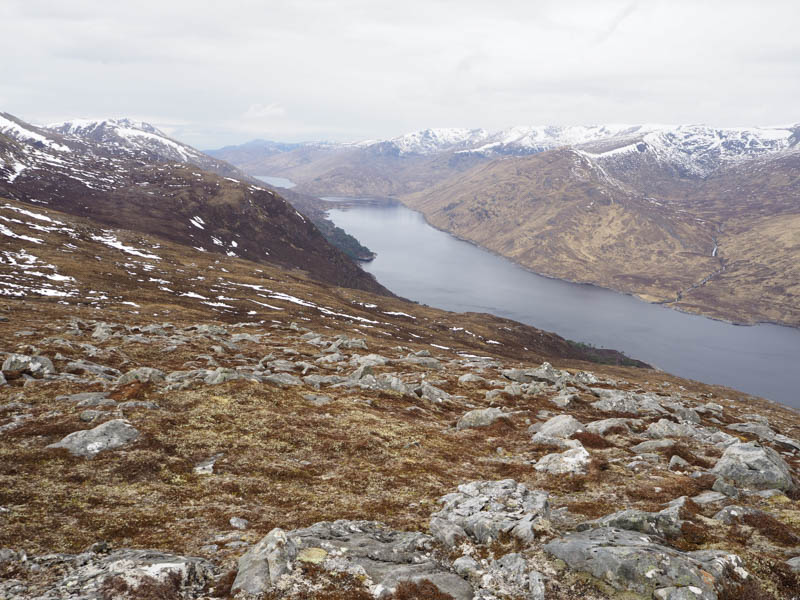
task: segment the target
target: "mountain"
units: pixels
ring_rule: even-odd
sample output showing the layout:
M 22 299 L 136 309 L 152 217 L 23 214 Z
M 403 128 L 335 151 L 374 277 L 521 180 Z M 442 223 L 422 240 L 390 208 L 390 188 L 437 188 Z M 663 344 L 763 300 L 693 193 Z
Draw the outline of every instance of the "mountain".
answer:
M 56 129 L 35 127 L 7 114 L 0 114 L 0 195 L 46 206 L 113 226 L 155 235 L 210 252 L 226 254 L 303 270 L 325 282 L 389 293 L 339 250 L 330 245 L 313 224 L 273 191 L 247 181 L 216 175 L 184 161 L 205 162 L 200 152 L 183 145 L 174 146 L 172 141 L 158 134 L 154 128 L 144 125 L 138 128 L 128 121 L 62 125 Z M 172 152 L 180 153 L 181 163 L 171 160 Z
M 327 285 L 294 271 L 234 256 L 205 252 L 151 234 L 123 229 L 36 203 L 0 198 L 0 582 L 0 598 L 196 599 L 244 597 L 386 600 L 544 597 L 553 600 L 636 598 L 759 599 L 784 600 L 800 589 L 794 558 L 800 535 L 800 420 L 796 411 L 728 389 L 677 378 L 657 370 L 609 363 L 631 363 L 614 352 L 595 353 L 547 332 L 486 314 L 445 312 L 385 295 Z
M 318 195 L 364 195 L 393 196 L 420 191 L 478 163 L 497 158 L 525 156 L 563 147 L 572 147 L 585 152 L 600 164 L 640 163 L 655 162 L 660 170 L 682 177 L 706 177 L 716 169 L 753 158 L 787 150 L 797 146 L 799 126 L 760 128 L 715 128 L 699 125 L 640 125 L 608 124 L 592 126 L 519 126 L 493 132 L 482 129 L 427 129 L 384 140 L 370 140 L 349 144 L 325 144 L 313 143 L 293 145 L 278 154 L 273 142 L 267 151 L 261 152 L 257 143 L 223 149 L 216 154 L 252 174 L 282 176 L 297 182 L 301 191 Z
M 44 129 L 57 133 L 69 138 L 77 138 L 101 145 L 106 152 L 121 158 L 136 158 L 161 162 L 172 162 L 190 164 L 204 170 L 231 177 L 243 177 L 242 173 L 230 164 L 213 158 L 183 143 L 173 139 L 148 123 L 126 119 L 85 120 L 81 119 L 49 124 Z
M 393 197 L 424 213 L 431 224 L 503 255 L 539 273 L 563 279 L 592 283 L 689 311 L 742 323 L 773 322 L 800 327 L 800 212 L 798 182 L 800 126 L 737 128 L 716 128 L 700 125 L 604 125 L 583 127 L 517 127 L 493 133 L 478 129 L 425 130 L 387 140 L 310 150 L 299 148 L 263 160 L 260 168 L 295 181 L 297 192 L 323 195 Z

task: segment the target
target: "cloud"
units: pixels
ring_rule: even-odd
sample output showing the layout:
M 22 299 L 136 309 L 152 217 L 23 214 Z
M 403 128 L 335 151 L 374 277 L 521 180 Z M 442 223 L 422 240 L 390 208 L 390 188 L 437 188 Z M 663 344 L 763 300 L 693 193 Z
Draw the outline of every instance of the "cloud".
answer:
M 248 120 L 262 121 L 285 117 L 286 111 L 284 107 L 277 103 L 274 102 L 269 104 L 251 104 L 242 116 L 243 119 Z
M 795 100 L 800 93 L 800 38 L 796 34 L 796 1 L 697 0 L 505 0 L 500 6 L 480 0 L 407 0 L 401 4 L 366 0 L 230 0 L 225 4 L 187 0 L 139 0 L 135 3 L 73 0 L 67 6 L 42 0 L 5 0 L 0 3 L 0 21 L 5 25 L 0 47 L 4 61 L 1 109 L 32 121 L 45 122 L 82 115 L 153 116 L 176 136 L 205 149 L 255 138 L 348 140 L 393 136 L 416 128 L 457 126 L 495 128 L 520 124 L 571 124 L 609 122 L 704 122 L 718 126 L 799 121 Z

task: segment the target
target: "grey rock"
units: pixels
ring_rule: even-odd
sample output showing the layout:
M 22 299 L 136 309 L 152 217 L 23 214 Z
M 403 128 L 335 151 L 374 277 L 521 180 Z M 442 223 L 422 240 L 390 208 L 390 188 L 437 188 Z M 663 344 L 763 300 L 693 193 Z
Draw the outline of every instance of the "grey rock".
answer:
M 463 579 L 430 559 L 430 552 L 433 548 L 433 538 L 420 533 L 395 531 L 380 523 L 368 521 L 337 521 L 317 523 L 307 528 L 289 532 L 288 536 L 296 545 L 300 557 L 303 549 L 317 549 L 327 556 L 321 566 L 326 569 L 367 575 L 375 584 L 371 591 L 376 598 L 384 598 L 392 593 L 400 582 L 428 580 L 441 591 L 461 600 L 471 600 L 474 594 L 471 586 Z
M 266 363 L 267 366 L 274 371 L 281 372 L 290 372 L 294 371 L 296 366 L 294 362 L 289 360 L 281 359 L 275 359 L 277 360 L 272 360 Z
M 372 354 L 354 356 L 350 363 L 356 366 L 382 366 L 386 365 L 390 362 L 389 359 L 381 355 L 372 353 Z
M 478 375 L 472 373 L 468 373 L 463 375 L 458 378 L 458 382 L 463 385 L 474 384 L 482 384 L 486 382 L 486 379 Z
M 737 431 L 754 435 L 760 440 L 766 441 L 770 441 L 774 440 L 776 433 L 768 424 L 747 422 L 749 423 L 735 423 L 727 426 L 728 428 Z
M 242 378 L 241 374 L 234 369 L 222 367 L 219 367 L 212 371 L 205 377 L 204 382 L 209 385 L 218 385 L 230 381 L 237 380 Z
M 13 371 L 20 371 L 37 378 L 50 374 L 54 374 L 56 371 L 51 360 L 43 356 L 32 356 L 21 354 L 10 354 L 4 361 L 2 367 L 2 371 L 10 372 Z
M 550 511 L 548 493 L 536 490 L 530 490 L 525 486 L 511 479 L 497 481 L 475 481 L 458 486 L 458 491 L 444 496 L 438 501 L 443 504 L 443 508 L 432 515 L 431 520 L 442 519 L 454 524 L 464 530 L 469 537 L 482 543 L 495 538 L 501 533 L 507 533 L 525 542 L 531 542 L 535 536 L 535 527 L 540 521 L 549 519 Z
M 121 549 L 113 552 L 86 552 L 75 555 L 47 555 L 40 557 L 30 557 L 29 564 L 48 574 L 52 580 L 45 595 L 37 594 L 33 597 L 45 599 L 72 598 L 79 600 L 95 600 L 109 596 L 101 591 L 108 580 L 116 578 L 123 578 L 128 586 L 130 598 L 139 597 L 138 591 L 145 583 L 173 581 L 177 584 L 174 597 L 199 597 L 205 587 L 213 582 L 218 574 L 216 567 L 202 558 L 181 556 L 150 550 Z
M 702 437 L 701 431 L 691 423 L 684 422 L 680 423 L 676 423 L 667 419 L 661 419 L 655 423 L 652 423 L 643 434 L 647 437 L 658 439 L 667 438 L 677 438 L 686 437 L 697 438 Z
M 75 394 L 57 396 L 56 401 L 64 401 L 74 403 L 79 407 L 84 407 L 97 406 L 102 401 L 108 399 L 109 392 L 84 392 Z
M 559 453 L 554 453 L 548 454 L 539 459 L 534 467 L 538 471 L 553 474 L 580 474 L 585 473 L 587 467 L 591 461 L 591 455 L 581 446 Z
M 90 409 L 81 412 L 79 416 L 80 420 L 84 422 L 91 422 L 101 417 L 108 415 L 108 413 L 104 411 L 101 411 Z
M 742 517 L 750 515 L 760 515 L 767 514 L 762 511 L 751 507 L 746 507 L 735 505 L 731 505 L 723 508 L 712 517 L 715 520 L 720 521 L 726 524 L 731 524 Z
M 338 352 L 324 355 L 315 360 L 315 363 L 321 365 L 328 364 L 332 364 L 344 361 L 346 357 L 342 354 Z
M 594 433 L 598 435 L 605 436 L 610 429 L 619 428 L 623 428 L 628 434 L 630 431 L 630 425 L 636 425 L 641 424 L 641 421 L 636 419 L 616 418 L 610 418 L 596 421 L 586 424 L 585 429 L 589 432 Z
M 194 473 L 204 475 L 209 475 L 213 474 L 214 464 L 225 454 L 219 453 L 197 464 L 193 469 Z
M 537 432 L 532 438 L 535 443 L 547 438 L 568 438 L 576 432 L 582 430 L 584 426 L 570 414 L 563 414 L 551 418 L 540 426 Z
M 481 591 L 487 590 L 495 596 L 517 598 L 528 600 L 544 600 L 545 594 L 544 582 L 540 573 L 532 569 L 522 555 L 517 553 L 509 553 L 496 560 L 492 561 L 487 572 L 481 577 Z
M 346 378 L 335 375 L 319 375 L 314 374 L 303 377 L 303 381 L 305 384 L 317 389 L 324 385 L 337 385 L 346 381 Z
M 457 574 L 467 579 L 476 576 L 480 573 L 480 566 L 471 556 L 461 556 L 453 562 L 453 568 Z
M 422 383 L 411 391 L 419 397 L 436 403 L 451 399 L 451 395 L 439 388 L 426 382 L 422 382 Z
M 314 406 L 320 407 L 329 404 L 333 401 L 331 397 L 326 395 L 314 394 L 304 394 L 303 397 L 305 400 Z
M 148 383 L 162 383 L 165 379 L 164 373 L 161 370 L 149 367 L 138 367 L 127 372 L 116 380 L 116 385 L 121 386 L 135 382 Z
M 419 583 L 423 581 L 427 581 L 434 585 L 439 591 L 452 597 L 457 600 L 473 600 L 474 594 L 472 586 L 462 578 L 455 574 L 448 572 L 432 563 L 421 563 L 423 564 L 404 565 L 396 567 L 384 575 L 376 589 L 376 597 L 380 599 L 390 597 L 396 590 L 399 584 L 405 582 Z
M 733 485 L 725 481 L 724 478 L 718 477 L 712 486 L 712 490 L 716 492 L 722 493 L 731 498 L 737 498 L 739 495 L 738 489 Z
M 728 447 L 711 472 L 734 482 L 737 486 L 758 489 L 768 489 L 773 488 L 791 492 L 795 487 L 789 467 L 779 454 L 770 448 L 751 443 L 736 443 Z
M 121 372 L 117 369 L 85 360 L 70 361 L 63 369 L 65 373 L 79 374 L 89 374 L 108 381 L 115 380 L 121 376 Z
M 1 370 L 0 372 L 0 386 L 6 385 L 7 384 L 7 380 Z
M 249 522 L 248 520 L 238 517 L 232 517 L 229 521 L 230 525 L 236 529 L 243 530 L 247 529 Z
M 633 446 L 629 449 L 634 453 L 639 454 L 648 453 L 673 446 L 675 442 L 673 440 L 663 439 L 658 440 L 646 441 Z
M 296 558 L 297 550 L 294 541 L 288 538 L 285 531 L 279 528 L 275 528 L 271 531 L 238 560 L 238 572 L 231 589 L 232 593 L 243 592 L 254 595 L 263 593 L 269 590 L 282 575 L 289 571 L 289 563 Z
M 605 527 L 570 534 L 545 545 L 544 551 L 562 560 L 574 570 L 586 572 L 605 581 L 615 589 L 650 596 L 657 590 L 667 588 L 689 588 L 693 593 L 694 600 L 717 600 L 715 583 L 724 581 L 730 568 L 741 569 L 741 561 L 737 556 L 720 551 L 682 552 L 659 543 L 646 534 L 619 529 Z M 664 598 L 679 598 L 668 595 Z
M 661 405 L 658 397 L 653 394 L 639 394 L 627 391 L 615 389 L 591 388 L 592 391 L 599 396 L 599 400 L 590 405 L 599 410 L 607 412 L 620 412 L 629 413 L 634 415 L 660 413 L 664 413 L 665 409 Z
M 229 334 L 228 330 L 221 326 L 206 324 L 198 324 L 186 328 L 185 331 L 189 332 L 193 332 L 199 335 L 214 336 L 228 336 Z
M 498 420 L 508 416 L 508 415 L 498 408 L 475 409 L 466 413 L 457 421 L 456 429 L 459 430 L 470 428 L 477 428 L 489 426 Z
M 551 397 L 550 400 L 552 403 L 561 408 L 567 408 L 573 406 L 578 399 L 578 395 L 576 393 L 568 391 L 567 389 L 561 389 L 557 395 Z
M 457 524 L 445 518 L 433 516 L 430 521 L 429 527 L 431 534 L 449 548 L 455 547 L 459 540 L 466 539 L 468 536 L 465 530 Z
M 724 494 L 719 492 L 713 491 L 706 491 L 691 498 L 697 505 L 703 506 L 707 504 L 711 504 L 728 500 L 728 497 Z
M 766 426 L 770 426 L 770 422 L 768 418 L 763 415 L 755 413 L 749 413 L 742 416 L 752 422 L 759 423 Z
M 284 372 L 279 374 L 275 374 L 264 377 L 264 382 L 283 387 L 302 385 L 303 382 L 297 377 Z
M 356 381 L 360 380 L 369 375 L 374 375 L 374 372 L 371 366 L 367 365 L 363 365 L 359 367 L 349 375 L 349 379 Z
M 439 360 L 431 357 L 417 356 L 408 356 L 401 361 L 408 364 L 414 365 L 433 370 L 440 370 L 443 368 Z
M 138 410 L 156 410 L 160 408 L 156 403 L 149 401 L 135 401 L 127 401 L 119 403 L 117 406 L 118 409 L 123 411 Z
M 677 455 L 673 455 L 670 459 L 668 467 L 670 471 L 685 471 L 691 468 L 691 465 L 684 459 Z
M 115 419 L 106 422 L 92 429 L 73 432 L 58 442 L 47 446 L 47 448 L 65 448 L 73 455 L 91 458 L 101 452 L 122 447 L 139 438 L 139 431 L 123 419 Z
M 786 561 L 786 563 L 792 571 L 796 573 L 800 573 L 800 556 L 797 556 Z
M 675 538 L 681 535 L 681 527 L 683 523 L 679 512 L 687 499 L 683 496 L 679 501 L 659 512 L 648 512 L 632 509 L 624 510 L 578 525 L 577 530 L 582 531 L 604 527 L 608 527 L 633 531 L 665 537 Z
M 521 383 L 542 382 L 554 384 L 563 378 L 568 377 L 568 373 L 559 370 L 552 367 L 550 363 L 546 362 L 534 369 L 506 369 L 502 371 L 502 375 L 508 379 Z
M 101 322 L 96 324 L 91 336 L 95 340 L 99 342 L 103 342 L 109 339 L 113 334 L 113 328 L 116 327 L 115 325 L 103 322 Z

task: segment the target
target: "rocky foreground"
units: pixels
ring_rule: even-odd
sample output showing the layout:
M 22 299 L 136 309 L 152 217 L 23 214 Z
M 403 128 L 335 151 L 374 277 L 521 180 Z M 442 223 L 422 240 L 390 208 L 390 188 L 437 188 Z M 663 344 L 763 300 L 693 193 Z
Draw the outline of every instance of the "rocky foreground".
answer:
M 453 351 L 447 348 L 421 349 L 317 324 L 312 328 L 280 320 L 234 323 L 111 322 L 68 317 L 16 330 L 6 322 L 0 395 L 0 598 L 309 598 L 556 599 L 651 598 L 662 600 L 788 599 L 800 597 L 800 431 L 796 412 L 763 402 L 747 405 L 713 389 L 635 369 L 597 372 Z

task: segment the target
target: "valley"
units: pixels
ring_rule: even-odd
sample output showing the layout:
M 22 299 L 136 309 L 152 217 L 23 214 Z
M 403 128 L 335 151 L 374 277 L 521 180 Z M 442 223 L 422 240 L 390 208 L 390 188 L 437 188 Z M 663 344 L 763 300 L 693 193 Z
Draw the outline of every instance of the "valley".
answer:
M 38 127 L 6 114 L 0 134 L 0 563 L 0 598 L 98 600 L 187 599 L 454 600 L 615 600 L 619 598 L 730 600 L 745 597 L 784 600 L 800 588 L 797 546 L 800 541 L 800 425 L 796 410 L 743 391 L 675 376 L 609 348 L 596 348 L 518 321 L 529 313 L 494 316 L 496 305 L 469 296 L 505 268 L 511 280 L 534 275 L 427 226 L 419 214 L 395 205 L 423 226 L 416 239 L 391 220 L 363 237 L 378 256 L 362 269 L 326 239 L 308 215 L 248 175 L 206 158 L 148 125 L 123 119 L 94 125 Z M 726 234 L 673 211 L 657 222 L 711 265 L 726 254 Z M 405 288 L 372 276 L 391 255 L 386 245 L 395 246 L 395 260 L 414 261 L 416 285 L 448 297 L 457 313 L 405 300 Z M 617 213 L 602 205 L 609 229 L 632 214 L 647 224 L 645 204 L 608 186 Z M 285 194 L 345 226 L 340 214 L 357 215 L 358 203 L 321 201 L 300 191 Z M 583 286 L 599 318 L 613 314 L 609 291 Z M 775 234 L 768 216 L 759 236 L 739 235 L 743 249 L 769 234 L 777 251 L 792 240 Z M 499 262 L 465 259 L 448 245 L 459 244 Z M 528 310 L 535 292 L 505 289 Z M 553 178 L 559 186 L 580 192 L 592 186 Z M 706 232 L 718 241 L 718 255 L 698 241 Z M 618 296 L 638 306 L 685 318 L 692 317 Z M 446 273 L 460 273 L 467 288 L 451 288 Z M 576 321 L 574 338 L 585 340 L 591 327 Z M 375 212 L 388 208 L 379 200 L 364 205 Z M 577 215 L 582 208 L 573 204 L 558 214 Z M 750 361 L 751 376 L 759 376 L 760 362 Z
M 744 324 L 763 322 L 800 326 L 800 255 L 800 231 L 798 227 L 797 128 L 715 130 L 698 126 L 619 126 L 588 128 L 517 128 L 492 134 L 483 130 L 425 130 L 390 140 L 348 145 L 299 145 L 264 157 L 253 151 L 236 163 L 293 180 L 298 191 L 318 195 L 394 197 L 424 214 L 432 225 L 507 257 L 538 273 L 570 281 L 590 283 L 690 312 Z

